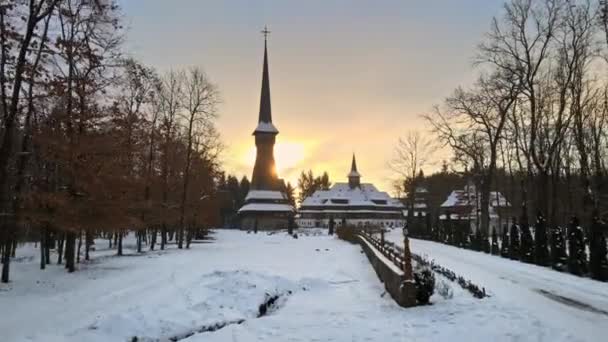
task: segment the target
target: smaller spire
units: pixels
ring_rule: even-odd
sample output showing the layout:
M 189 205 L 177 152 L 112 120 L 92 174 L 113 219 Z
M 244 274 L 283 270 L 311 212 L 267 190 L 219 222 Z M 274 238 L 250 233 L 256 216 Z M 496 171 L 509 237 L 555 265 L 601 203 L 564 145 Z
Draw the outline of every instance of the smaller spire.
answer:
M 353 189 L 360 186 L 360 178 L 361 176 L 357 169 L 356 162 L 355 154 L 353 152 L 353 156 L 351 166 L 351 170 L 348 175 L 349 186 L 352 190 Z
M 357 172 L 356 159 L 355 154 L 353 153 L 352 161 L 351 166 L 351 173 L 359 173 Z

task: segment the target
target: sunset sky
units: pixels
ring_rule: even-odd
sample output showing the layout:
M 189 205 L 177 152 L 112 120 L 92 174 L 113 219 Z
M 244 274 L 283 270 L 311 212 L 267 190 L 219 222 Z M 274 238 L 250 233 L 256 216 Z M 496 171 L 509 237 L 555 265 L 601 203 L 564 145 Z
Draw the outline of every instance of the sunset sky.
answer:
M 295 185 L 299 172 L 309 168 L 316 172 L 328 171 L 332 181 L 344 181 L 350 165 L 351 154 L 355 151 L 363 182 L 375 182 L 382 190 L 390 191 L 390 181 L 394 176 L 387 167 L 397 139 L 411 129 L 427 130 L 420 115 L 429 111 L 457 86 L 469 84 L 474 77 L 471 63 L 475 47 L 488 29 L 492 17 L 500 13 L 502 0 L 430 0 L 352 1 L 313 0 L 305 1 L 279 1 L 121 0 L 128 27 L 127 50 L 136 58 L 163 71 L 173 67 L 202 66 L 221 91 L 222 101 L 218 125 L 226 148 L 223 158 L 228 173 L 250 177 L 255 154 L 252 134 L 258 117 L 263 51 L 263 38 L 259 31 L 266 25 L 272 32 L 269 38 L 270 80 L 274 123 L 280 131 L 275 150 L 279 175 Z

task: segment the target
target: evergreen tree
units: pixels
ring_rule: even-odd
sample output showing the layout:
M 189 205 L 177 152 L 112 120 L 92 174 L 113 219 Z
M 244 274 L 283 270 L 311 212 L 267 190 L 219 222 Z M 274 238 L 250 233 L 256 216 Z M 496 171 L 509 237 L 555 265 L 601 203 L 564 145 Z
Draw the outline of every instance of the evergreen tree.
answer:
M 534 243 L 530 229 L 528 223 L 520 225 L 521 235 L 520 260 L 524 262 L 530 263 L 534 263 Z
M 509 248 L 510 243 L 509 238 L 508 229 L 507 225 L 504 225 L 502 231 L 501 245 L 500 254 L 503 257 L 509 257 L 510 253 Z
M 474 237 L 473 248 L 476 251 L 483 251 L 483 235 L 481 231 L 482 230 L 478 228 L 475 233 Z
M 579 225 L 579 221 L 577 217 L 573 217 L 570 222 L 568 228 L 568 268 L 570 272 L 576 275 L 581 275 L 587 273 L 587 260 L 584 241 L 584 235 L 582 229 Z
M 594 211 L 591 230 L 590 241 L 590 259 L 589 266 L 591 277 L 594 279 L 604 281 L 608 280 L 608 265 L 606 240 L 603 231 L 605 228 L 605 224 L 600 219 L 597 214 L 597 211 Z
M 246 176 L 242 176 L 244 177 L 241 180 L 239 186 L 240 190 L 239 203 L 244 203 L 246 197 L 249 192 L 250 188 L 250 182 Z
M 521 237 L 520 260 L 524 262 L 533 263 L 534 259 L 534 243 L 528 222 L 525 205 L 523 211 L 520 224 Z
M 491 251 L 491 247 L 490 242 L 486 233 L 486 232 L 481 229 L 481 250 L 486 253 L 490 253 Z
M 516 222 L 514 217 L 513 219 L 513 223 L 511 227 L 510 234 L 509 246 L 510 258 L 512 259 L 519 260 L 520 258 L 521 250 L 520 235 L 520 231 L 519 226 L 514 222 Z
M 452 235 L 453 230 L 452 229 L 451 214 L 450 212 L 446 212 L 446 217 L 443 236 L 441 238 L 441 242 L 451 244 L 453 244 L 453 233 Z
M 566 252 L 565 240 L 563 230 L 560 226 L 553 228 L 551 235 L 551 260 L 552 268 L 562 271 L 565 270 L 568 260 Z
M 416 215 L 416 220 L 415 218 L 416 226 L 416 230 L 415 228 L 416 235 L 415 237 L 419 238 L 423 237 L 424 233 L 423 230 L 424 224 L 421 211 L 418 211 Z
M 425 227 L 424 238 L 426 239 L 430 239 L 432 235 L 432 226 L 431 217 L 429 213 L 427 212 L 425 215 Z
M 491 242 L 491 246 L 490 250 L 491 254 L 496 255 L 498 255 L 500 252 L 499 248 L 498 241 L 497 233 L 495 228 L 494 227 L 492 231 Z
M 546 221 L 541 212 L 539 212 L 537 216 L 537 220 L 535 229 L 534 234 L 534 251 L 535 263 L 542 266 L 546 266 L 550 263 L 548 261 L 547 238 L 546 225 Z

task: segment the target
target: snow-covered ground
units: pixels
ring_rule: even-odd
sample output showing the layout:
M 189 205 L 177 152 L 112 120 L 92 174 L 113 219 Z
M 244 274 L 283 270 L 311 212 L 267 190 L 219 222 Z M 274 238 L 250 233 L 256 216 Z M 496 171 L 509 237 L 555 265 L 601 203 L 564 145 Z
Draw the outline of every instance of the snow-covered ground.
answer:
M 469 250 L 462 249 L 430 241 L 411 239 L 411 252 L 433 259 L 439 264 L 470 280 L 476 284 L 485 287 L 495 303 L 501 303 L 529 316 L 538 324 L 556 331 L 561 330 L 569 333 L 574 337 L 589 341 L 603 341 L 608 335 L 608 284 L 541 267 Z M 400 230 L 392 230 L 386 238 L 396 243 L 402 243 L 403 237 Z M 538 335 L 544 340 L 552 340 L 547 336 Z
M 31 246 L 18 249 L 18 261 L 12 265 L 13 284 L 0 286 L 0 341 L 126 341 L 137 335 L 139 341 L 161 341 L 219 323 L 243 321 L 213 332 L 197 333 L 181 341 L 511 341 L 515 340 L 550 341 L 601 341 L 608 333 L 608 316 L 560 303 L 530 289 L 534 287 L 554 291 L 562 286 L 571 290 L 581 289 L 579 296 L 600 301 L 592 303 L 599 308 L 605 308 L 608 285 L 508 261 L 513 271 L 501 270 L 494 257 L 473 253 L 478 258 L 468 257 L 471 252 L 420 241 L 412 241 L 413 252 L 431 255 L 442 264 L 488 288 L 494 296 L 480 300 L 455 286 L 452 300 L 433 296 L 433 305 L 408 309 L 399 308 L 387 295 L 360 247 L 326 236 L 302 236 L 295 240 L 284 233 L 269 235 L 219 230 L 214 235 L 215 243 L 194 244 L 189 251 L 170 250 L 123 257 L 110 256 L 111 251 L 96 251 L 92 262 L 81 266 L 78 272 L 69 275 L 59 266 L 53 265 L 45 271 L 38 271 L 36 252 Z M 281 295 L 275 308 L 266 316 L 258 318 L 258 307 L 269 295 Z M 517 285 L 514 281 L 535 285 Z

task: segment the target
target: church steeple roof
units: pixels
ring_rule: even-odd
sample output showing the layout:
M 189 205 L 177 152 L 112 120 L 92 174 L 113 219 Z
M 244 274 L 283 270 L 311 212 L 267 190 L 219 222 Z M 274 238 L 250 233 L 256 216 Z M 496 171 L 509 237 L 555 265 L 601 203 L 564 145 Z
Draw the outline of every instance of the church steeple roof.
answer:
M 349 179 L 351 177 L 361 177 L 361 176 L 357 169 L 355 154 L 353 152 L 353 156 L 352 160 L 350 173 L 348 175 Z
M 360 187 L 360 179 L 361 175 L 359 173 L 357 169 L 356 160 L 354 153 L 353 152 L 353 156 L 351 166 L 351 170 L 349 174 L 348 175 L 348 183 L 350 188 L 353 189 Z
M 263 133 L 278 133 L 278 131 L 272 123 L 271 98 L 270 97 L 269 70 L 268 64 L 267 41 L 267 36 L 269 32 L 266 27 L 262 32 L 265 36 L 264 45 L 264 54 L 263 69 L 261 93 L 258 125 L 254 133 L 262 132 Z

